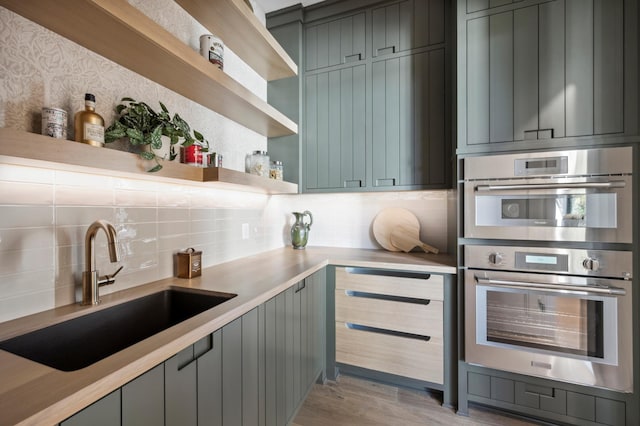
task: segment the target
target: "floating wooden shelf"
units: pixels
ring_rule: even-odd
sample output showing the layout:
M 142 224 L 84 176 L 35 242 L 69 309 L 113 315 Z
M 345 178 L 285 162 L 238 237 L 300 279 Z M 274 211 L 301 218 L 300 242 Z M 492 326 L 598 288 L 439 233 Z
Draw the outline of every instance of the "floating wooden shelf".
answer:
M 273 80 L 297 75 L 298 69 L 295 63 L 265 27 L 250 10 L 244 0 L 176 0 L 186 11 L 210 31 L 222 40 L 224 44 L 240 57 L 261 76 L 267 80 Z
M 134 7 L 125 0 L 0 0 L 1 5 L 61 35 L 206 107 L 260 134 L 271 137 L 283 136 L 298 133 L 297 124 L 234 80 L 203 57 Z M 266 41 L 262 40 L 253 22 L 235 17 L 232 25 L 236 25 L 237 38 L 248 37 L 247 44 L 265 45 Z M 239 6 L 235 0 L 216 0 L 207 4 L 230 3 L 226 8 L 230 10 Z M 246 36 L 244 32 L 247 27 L 251 29 Z M 185 4 L 198 2 L 183 0 Z M 222 22 L 227 17 L 218 17 Z
M 162 162 L 163 168 L 159 172 L 153 173 L 145 172 L 156 163 L 141 160 L 138 155 L 109 148 L 99 148 L 73 141 L 63 140 L 7 128 L 0 128 L 0 156 L 3 156 L 2 162 L 64 170 L 78 171 L 99 174 L 155 180 L 166 178 L 197 182 L 212 183 L 217 187 L 252 192 L 258 192 L 272 194 L 295 194 L 298 190 L 297 184 L 265 178 L 225 168 L 202 168 L 169 161 Z

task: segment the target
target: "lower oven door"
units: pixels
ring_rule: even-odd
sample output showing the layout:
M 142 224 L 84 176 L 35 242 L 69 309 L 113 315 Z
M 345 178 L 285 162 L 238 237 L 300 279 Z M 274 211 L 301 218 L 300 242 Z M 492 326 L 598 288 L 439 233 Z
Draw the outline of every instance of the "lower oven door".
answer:
M 468 270 L 465 276 L 466 325 L 465 330 L 465 356 L 467 362 L 492 368 L 626 392 L 633 392 L 631 315 L 632 281 L 520 273 Z

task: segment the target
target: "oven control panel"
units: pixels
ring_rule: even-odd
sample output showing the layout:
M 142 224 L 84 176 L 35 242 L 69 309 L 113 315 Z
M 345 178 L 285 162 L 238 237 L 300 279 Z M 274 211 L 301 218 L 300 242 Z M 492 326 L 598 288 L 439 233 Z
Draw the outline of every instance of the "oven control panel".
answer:
M 465 248 L 465 263 L 469 268 L 549 273 L 632 279 L 632 251 L 617 251 L 526 247 L 468 245 Z

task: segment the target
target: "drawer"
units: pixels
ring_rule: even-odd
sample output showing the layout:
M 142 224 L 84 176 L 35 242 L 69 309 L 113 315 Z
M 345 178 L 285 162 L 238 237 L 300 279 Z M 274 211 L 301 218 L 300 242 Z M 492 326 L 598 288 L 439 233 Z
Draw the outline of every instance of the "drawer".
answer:
M 337 321 L 420 335 L 442 338 L 443 334 L 443 301 L 431 301 L 427 304 L 411 303 L 372 298 L 346 295 L 345 290 L 335 290 L 335 317 Z
M 443 343 L 442 338 L 432 338 L 428 341 L 362 330 L 350 329 L 344 323 L 336 322 L 336 361 L 342 363 L 387 373 L 426 381 L 443 385 Z
M 410 276 L 420 274 L 407 274 L 408 276 L 392 276 L 393 272 L 389 271 L 379 270 L 380 274 L 375 274 L 376 270 L 352 268 L 336 267 L 335 271 L 336 281 L 336 289 L 375 293 L 403 297 L 443 301 L 444 283 L 443 275 L 424 274 L 424 278 L 415 278 Z

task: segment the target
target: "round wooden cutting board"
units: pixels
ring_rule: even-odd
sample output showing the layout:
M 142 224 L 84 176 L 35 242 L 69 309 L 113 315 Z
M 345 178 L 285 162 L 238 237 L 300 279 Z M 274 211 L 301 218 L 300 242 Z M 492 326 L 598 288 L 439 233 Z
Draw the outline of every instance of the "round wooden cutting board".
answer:
M 384 249 L 391 251 L 401 251 L 401 249 L 393 245 L 391 241 L 391 235 L 394 229 L 400 227 L 415 236 L 419 236 L 420 228 L 420 224 L 418 219 L 411 211 L 401 208 L 386 208 L 379 212 L 373 222 L 373 232 L 376 240 Z

